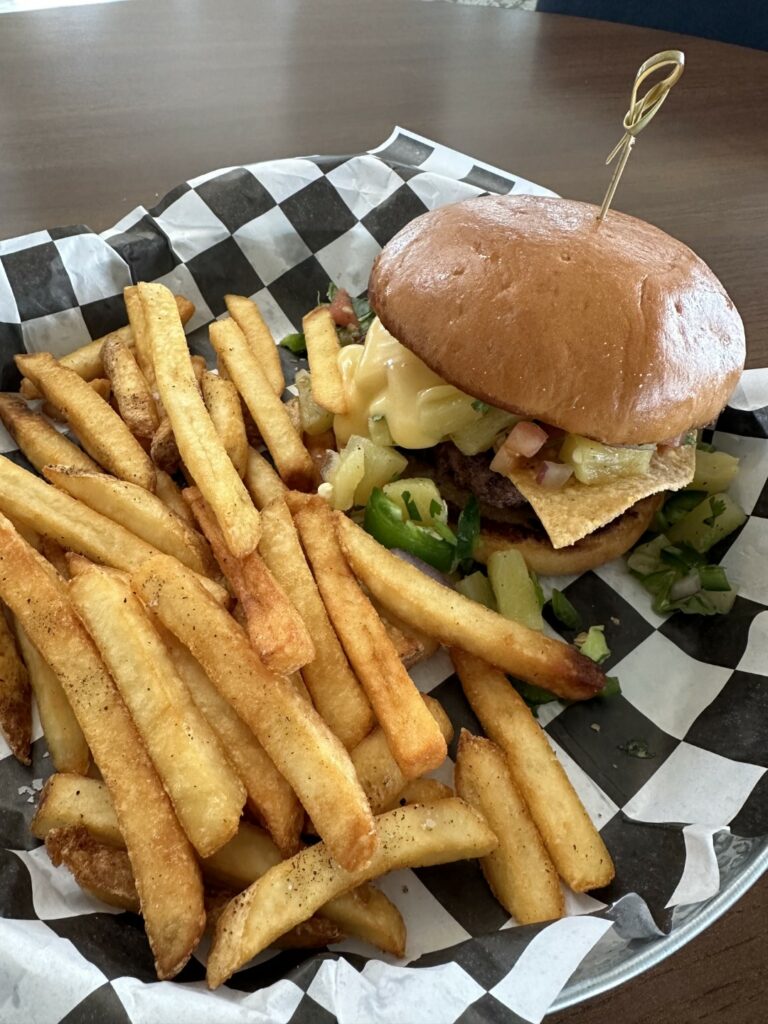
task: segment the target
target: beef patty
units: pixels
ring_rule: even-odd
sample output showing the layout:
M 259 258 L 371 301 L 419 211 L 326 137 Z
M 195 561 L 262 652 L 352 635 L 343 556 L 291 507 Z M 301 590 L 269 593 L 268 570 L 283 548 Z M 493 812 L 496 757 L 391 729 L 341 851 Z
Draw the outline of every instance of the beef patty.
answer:
M 493 449 L 473 456 L 464 455 L 453 443 L 447 442 L 439 445 L 436 450 L 436 471 L 435 478 L 439 488 L 442 479 L 446 478 L 459 490 L 473 493 L 481 504 L 500 510 L 518 508 L 528 503 L 510 479 L 491 470 L 490 465 L 494 455 Z

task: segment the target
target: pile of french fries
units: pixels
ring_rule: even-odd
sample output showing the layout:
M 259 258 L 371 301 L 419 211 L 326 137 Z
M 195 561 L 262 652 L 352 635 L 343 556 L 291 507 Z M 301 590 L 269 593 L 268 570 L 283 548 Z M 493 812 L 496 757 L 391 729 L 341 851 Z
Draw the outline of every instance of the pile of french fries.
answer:
M 471 602 L 390 553 L 318 495 L 317 440 L 304 437 L 291 409 L 274 340 L 252 300 L 228 296 L 229 317 L 209 327 L 219 373 L 209 371 L 189 352 L 183 326 L 193 307 L 158 284 L 139 284 L 124 291 L 129 325 L 59 360 L 46 353 L 17 356 L 24 396 L 0 395 L 0 418 L 40 476 L 0 458 L 0 722 L 15 756 L 29 764 L 32 693 L 37 703 L 55 773 L 45 784 L 32 826 L 55 864 L 66 864 L 80 885 L 103 901 L 142 913 L 160 979 L 175 976 L 211 927 L 208 981 L 215 988 L 266 946 L 318 947 L 350 935 L 399 957 L 405 953 L 406 931 L 399 911 L 370 881 L 391 870 L 477 857 L 496 898 L 522 924 L 563 915 L 560 879 L 579 892 L 603 886 L 614 876 L 611 858 L 532 715 L 505 676 L 507 672 L 572 699 L 593 695 L 597 668 L 572 649 Z M 443 764 L 454 729 L 438 701 L 420 694 L 405 668 L 440 645 L 448 646 L 469 702 L 490 739 L 461 732 L 453 790 L 428 775 Z M 327 307 L 318 307 L 305 320 L 314 398 L 327 409 L 343 412 L 335 331 Z M 43 401 L 47 416 L 66 422 L 75 444 L 23 398 Z

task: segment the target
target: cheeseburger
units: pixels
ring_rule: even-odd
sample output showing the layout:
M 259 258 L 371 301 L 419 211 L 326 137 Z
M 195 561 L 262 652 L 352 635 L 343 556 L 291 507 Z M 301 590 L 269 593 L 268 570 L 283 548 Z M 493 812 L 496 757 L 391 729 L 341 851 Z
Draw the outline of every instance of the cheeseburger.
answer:
M 648 223 L 614 211 L 600 224 L 596 206 L 564 199 L 523 196 L 487 196 L 436 209 L 413 220 L 388 243 L 375 262 L 369 282 L 369 300 L 375 316 L 362 345 L 349 345 L 339 354 L 348 410 L 333 423 L 339 443 L 380 434 L 408 460 L 404 477 L 431 478 L 455 515 L 475 495 L 483 524 L 475 555 L 484 561 L 494 550 L 517 546 L 532 569 L 548 574 L 571 573 L 594 567 L 627 551 L 644 533 L 665 493 L 685 487 L 694 475 L 696 431 L 715 420 L 738 381 L 745 359 L 744 329 L 736 308 L 715 275 L 688 247 Z

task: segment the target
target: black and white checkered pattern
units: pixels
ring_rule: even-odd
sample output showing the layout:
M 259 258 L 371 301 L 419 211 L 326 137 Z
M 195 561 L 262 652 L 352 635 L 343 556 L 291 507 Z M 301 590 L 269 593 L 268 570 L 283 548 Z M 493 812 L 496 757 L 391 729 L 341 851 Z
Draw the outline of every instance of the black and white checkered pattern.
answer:
M 644 943 L 663 942 L 723 887 L 736 884 L 749 858 L 768 858 L 768 577 L 768 411 L 768 381 L 747 374 L 731 408 L 721 417 L 714 443 L 743 458 L 735 493 L 750 517 L 719 554 L 741 593 L 727 618 L 656 617 L 646 593 L 618 562 L 566 581 L 565 592 L 587 623 L 603 623 L 612 655 L 608 668 L 621 679 L 622 696 L 565 707 L 550 703 L 539 710 L 551 742 L 615 858 L 618 876 L 608 889 L 588 897 L 566 893 L 569 918 L 547 926 L 518 928 L 491 895 L 474 863 L 395 873 L 379 884 L 403 911 L 409 933 L 408 960 L 394 963 L 349 940 L 315 957 L 292 951 L 263 954 L 215 994 L 205 990 L 203 950 L 173 983 L 157 983 L 140 920 L 86 897 L 64 869 L 54 869 L 28 829 L 37 791 L 52 768 L 37 724 L 32 769 L 19 766 L 0 739 L 0 1019 L 6 1024 L 220 1022 L 450 1022 L 540 1021 L 574 971 L 583 978 L 627 962 Z M 406 131 L 398 130 L 372 153 L 336 158 L 297 158 L 215 171 L 178 186 L 150 211 L 140 207 L 100 236 L 81 226 L 39 233 L 0 243 L 0 362 L 3 390 L 18 387 L 13 353 L 45 349 L 61 354 L 123 323 L 122 287 L 138 280 L 160 280 L 196 303 L 196 314 L 187 327 L 194 350 L 207 353 L 204 325 L 224 312 L 225 292 L 253 295 L 278 338 L 294 329 L 332 279 L 356 295 L 364 291 L 373 256 L 400 227 L 425 210 L 485 192 L 550 192 Z M 444 652 L 412 671 L 419 687 L 441 700 L 456 728 L 479 729 Z M 748 857 L 723 859 L 730 831 L 751 840 Z M 633 738 L 646 741 L 652 757 L 632 759 L 620 748 Z M 451 761 L 435 774 L 451 782 Z M 6 434 L 0 448 L 18 459 Z

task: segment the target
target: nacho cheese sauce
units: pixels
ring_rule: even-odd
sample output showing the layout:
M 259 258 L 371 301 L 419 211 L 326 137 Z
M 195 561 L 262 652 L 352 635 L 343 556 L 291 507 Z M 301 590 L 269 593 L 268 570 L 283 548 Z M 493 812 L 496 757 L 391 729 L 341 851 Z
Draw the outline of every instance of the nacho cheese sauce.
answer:
M 369 419 L 384 417 L 394 445 L 410 449 L 432 448 L 450 433 L 478 420 L 481 414 L 472 406 L 473 398 L 448 384 L 394 338 L 376 317 L 372 323 L 363 345 L 355 344 L 341 348 L 339 362 L 347 400 L 348 413 L 334 416 L 334 430 L 340 447 L 354 435 L 369 437 Z

